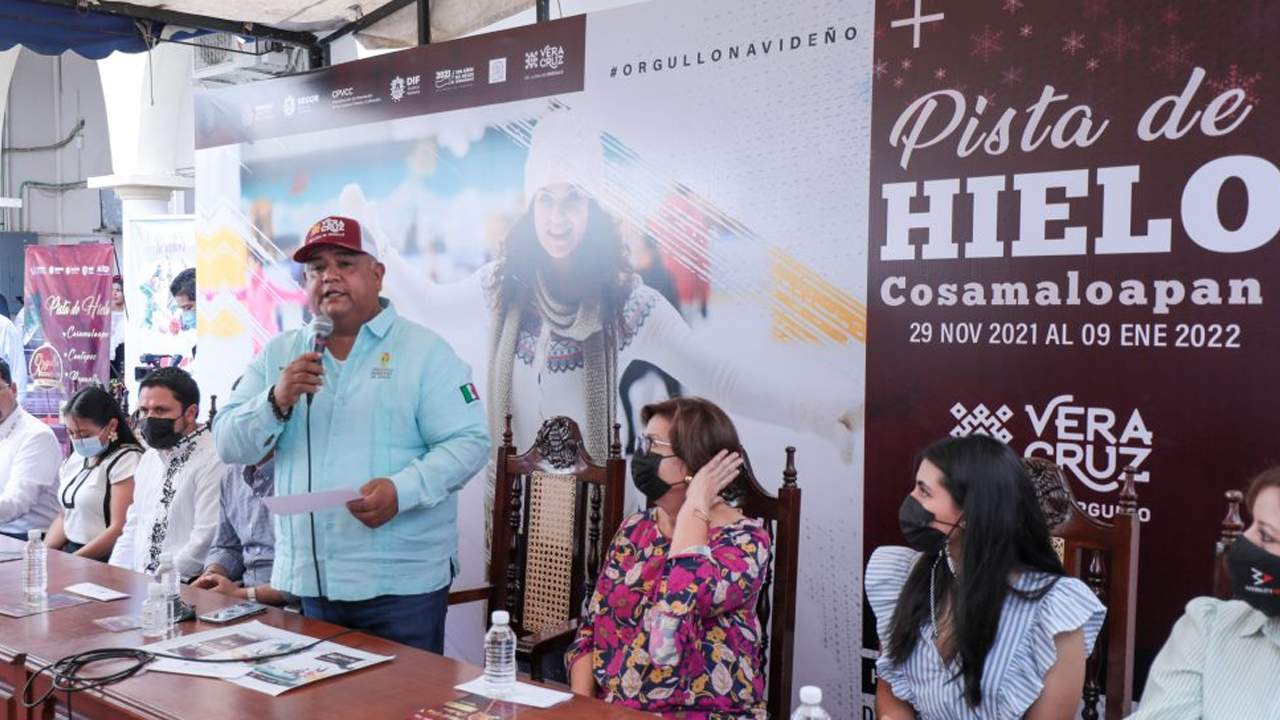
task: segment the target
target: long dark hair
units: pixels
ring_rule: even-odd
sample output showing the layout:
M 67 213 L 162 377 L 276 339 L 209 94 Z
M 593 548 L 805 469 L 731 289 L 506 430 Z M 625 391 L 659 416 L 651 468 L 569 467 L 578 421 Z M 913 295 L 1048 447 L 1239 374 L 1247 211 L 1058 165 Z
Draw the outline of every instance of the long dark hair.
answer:
M 88 385 L 77 391 L 63 406 L 61 414 L 71 416 L 92 422 L 102 428 L 106 427 L 112 419 L 117 420 L 116 438 L 107 445 L 103 453 L 104 457 L 114 452 L 119 448 L 126 445 L 141 446 L 131 428 L 127 418 L 111 394 L 99 385 Z
M 947 596 L 952 596 L 952 644 L 960 662 L 956 677 L 963 677 L 965 701 L 973 708 L 982 702 L 981 681 L 986 659 L 995 641 L 1005 599 L 1010 592 L 1027 599 L 1039 599 L 1066 573 L 1052 545 L 1049 532 L 1030 480 L 1017 454 L 1002 442 L 983 435 L 939 440 L 923 451 L 916 465 L 927 459 L 943 472 L 943 483 L 963 513 L 960 572 L 957 580 L 937 559 L 937 554 L 923 556 L 909 574 L 894 612 L 887 651 L 894 664 L 905 663 L 917 646 L 920 625 L 930 619 L 930 582 L 935 579 L 938 590 L 937 606 L 942 607 Z M 1054 577 L 1041 586 L 1024 592 L 1010 585 L 1013 572 L 1037 571 Z
M 632 269 L 626 255 L 624 242 L 616 222 L 595 200 L 590 199 L 587 224 L 582 241 L 571 254 L 574 277 L 583 282 L 589 293 L 598 289 L 607 326 L 615 326 L 621 320 L 622 312 L 632 287 Z M 494 277 L 500 309 L 504 312 L 530 300 L 538 272 L 549 267 L 551 259 L 539 243 L 534 222 L 534 213 L 531 206 L 511 229 L 502 247 Z

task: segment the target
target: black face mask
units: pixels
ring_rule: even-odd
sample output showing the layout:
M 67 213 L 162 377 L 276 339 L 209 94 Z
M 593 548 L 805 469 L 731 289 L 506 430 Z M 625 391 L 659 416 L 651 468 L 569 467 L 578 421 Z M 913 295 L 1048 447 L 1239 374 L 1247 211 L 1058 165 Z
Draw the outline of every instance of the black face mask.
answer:
M 668 484 L 659 477 L 659 468 L 663 460 L 671 456 L 664 456 L 653 453 L 637 453 L 631 457 L 631 471 L 632 481 L 636 488 L 641 492 L 651 501 L 655 502 L 665 495 L 673 486 Z
M 181 440 L 181 436 L 175 429 L 176 418 L 162 418 L 148 417 L 143 420 L 142 431 L 144 438 L 149 446 L 156 449 L 168 449 L 173 447 Z
M 928 554 L 936 554 L 943 550 L 950 535 L 930 525 L 936 521 L 936 516 L 922 505 L 913 495 L 908 495 L 900 506 L 899 515 L 900 528 L 909 546 L 918 551 Z
M 1244 601 L 1269 617 L 1280 617 L 1280 557 L 1267 552 L 1244 536 L 1240 536 L 1232 543 L 1227 554 L 1232 580 L 1234 598 Z

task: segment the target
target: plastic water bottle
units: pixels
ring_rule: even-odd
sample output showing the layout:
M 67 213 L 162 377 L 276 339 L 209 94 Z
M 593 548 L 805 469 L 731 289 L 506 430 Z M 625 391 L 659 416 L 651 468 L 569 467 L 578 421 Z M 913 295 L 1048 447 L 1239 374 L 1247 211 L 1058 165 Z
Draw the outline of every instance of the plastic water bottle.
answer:
M 43 543 L 41 530 L 32 529 L 28 531 L 28 539 L 23 551 L 23 584 L 24 602 L 29 605 L 43 605 L 47 599 L 47 560 L 46 549 Z
M 180 614 L 178 604 L 181 600 L 180 589 L 180 578 L 174 566 L 172 553 L 164 552 L 160 556 L 155 580 L 161 585 L 167 605 L 166 618 L 167 630 L 173 629 Z
M 831 720 L 831 716 L 821 707 L 822 695 L 821 689 L 816 686 L 802 686 L 799 693 L 801 705 L 791 716 L 791 720 Z
M 164 637 L 169 631 L 169 604 L 165 594 L 165 588 L 158 582 L 148 583 L 147 597 L 142 606 L 140 622 L 142 635 L 146 637 Z
M 504 697 L 514 692 L 516 680 L 516 664 L 515 660 L 516 636 L 509 626 L 509 612 L 498 609 L 491 614 L 492 626 L 485 636 L 485 664 L 484 673 L 486 690 L 485 694 L 491 697 Z

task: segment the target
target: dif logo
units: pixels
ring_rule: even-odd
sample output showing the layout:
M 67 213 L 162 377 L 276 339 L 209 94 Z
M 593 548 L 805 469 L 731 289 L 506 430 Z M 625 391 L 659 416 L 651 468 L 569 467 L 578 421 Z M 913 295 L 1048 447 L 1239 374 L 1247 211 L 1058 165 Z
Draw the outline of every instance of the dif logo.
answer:
M 1028 404 L 1023 407 L 1036 438 L 1025 445 L 1024 456 L 1044 458 L 1057 464 L 1069 478 L 1100 494 L 1119 490 L 1121 470 L 1130 465 L 1135 469 L 1135 482 L 1149 482 L 1149 472 L 1142 468 L 1152 452 L 1154 436 L 1137 408 L 1119 410 L 1107 407 L 1081 404 L 1070 394 L 1062 394 L 1042 406 Z M 1022 445 L 1007 426 L 1018 414 L 1007 405 L 994 406 L 994 410 L 982 404 L 969 408 L 957 402 L 949 410 L 957 423 L 950 432 L 954 437 L 976 433 L 987 434 L 1009 444 Z

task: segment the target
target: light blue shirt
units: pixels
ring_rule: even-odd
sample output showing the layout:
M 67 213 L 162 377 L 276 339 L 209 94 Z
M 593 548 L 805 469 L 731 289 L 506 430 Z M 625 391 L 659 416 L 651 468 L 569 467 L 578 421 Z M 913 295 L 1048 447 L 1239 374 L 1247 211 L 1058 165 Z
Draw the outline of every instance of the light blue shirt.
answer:
M 312 553 L 310 514 L 275 516 L 276 552 L 271 585 L 293 595 L 349 601 L 432 592 L 448 585 L 457 569 L 457 492 L 485 465 L 490 445 L 485 413 L 472 391 L 470 369 L 438 335 L 399 316 L 387 300 L 381 300 L 384 310 L 361 328 L 348 358 L 340 364 L 326 351 L 324 383 L 310 407 L 300 398 L 287 422 L 278 421 L 266 397 L 287 364 L 312 347 L 313 336 L 305 329 L 286 332 L 271 340 L 251 362 L 229 403 L 217 414 L 214 431 L 219 454 L 226 463 L 252 464 L 275 445 L 276 495 L 359 487 L 374 478 L 390 477 L 398 493 L 398 515 L 377 529 L 368 528 L 344 508 L 316 512 L 314 517 L 320 588 Z M 311 440 L 310 484 L 308 480 L 307 419 L 310 415 Z

